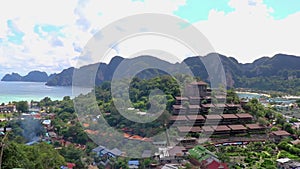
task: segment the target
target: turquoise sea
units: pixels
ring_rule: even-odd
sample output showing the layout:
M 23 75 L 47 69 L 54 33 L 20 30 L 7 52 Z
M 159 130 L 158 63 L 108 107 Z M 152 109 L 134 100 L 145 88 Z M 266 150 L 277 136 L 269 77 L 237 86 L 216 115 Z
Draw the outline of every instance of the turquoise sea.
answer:
M 238 94 L 239 98 L 250 99 L 254 98 L 259 99 L 261 96 L 262 98 L 262 95 L 257 93 L 245 93 L 237 92 L 237 96 Z
M 73 87 L 58 87 L 46 86 L 45 83 L 37 82 L 6 82 L 0 81 L 0 103 L 7 103 L 11 101 L 29 101 L 33 100 L 35 101 L 39 101 L 45 97 L 49 97 L 53 100 L 62 100 L 64 96 L 71 96 L 73 99 L 72 88 Z M 82 92 L 85 93 L 87 92 Z

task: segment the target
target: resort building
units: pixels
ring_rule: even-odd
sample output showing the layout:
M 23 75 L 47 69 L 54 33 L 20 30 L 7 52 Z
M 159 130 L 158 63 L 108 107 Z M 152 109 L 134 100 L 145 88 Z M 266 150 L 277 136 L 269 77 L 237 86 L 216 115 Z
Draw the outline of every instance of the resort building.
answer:
M 0 106 L 0 113 L 5 113 L 16 112 L 17 110 L 16 111 L 16 106 L 12 104 L 10 104 L 6 105 Z

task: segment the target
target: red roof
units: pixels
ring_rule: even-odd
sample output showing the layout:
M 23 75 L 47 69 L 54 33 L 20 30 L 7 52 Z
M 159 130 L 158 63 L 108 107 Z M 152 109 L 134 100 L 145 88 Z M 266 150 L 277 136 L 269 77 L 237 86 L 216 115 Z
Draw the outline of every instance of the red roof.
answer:
M 204 168 L 209 169 L 229 169 L 227 165 L 228 164 L 218 162 L 214 160 Z
M 67 163 L 67 167 L 70 169 L 74 169 L 72 168 L 76 166 L 76 164 L 74 163 Z

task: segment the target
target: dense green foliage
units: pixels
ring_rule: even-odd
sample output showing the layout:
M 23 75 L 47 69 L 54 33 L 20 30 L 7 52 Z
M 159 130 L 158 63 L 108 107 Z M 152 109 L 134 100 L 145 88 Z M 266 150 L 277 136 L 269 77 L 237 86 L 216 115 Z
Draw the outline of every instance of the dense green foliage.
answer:
M 6 142 L 4 150 L 3 157 L 2 162 L 3 160 L 2 167 L 3 169 L 22 168 L 26 168 L 47 169 L 59 169 L 61 166 L 66 164 L 64 157 L 61 156 L 54 148 L 54 147 L 48 144 L 44 143 L 37 144 L 32 146 L 27 146 L 23 144 L 19 144 L 14 142 Z
M 106 113 L 110 113 L 110 115 L 105 117 L 110 126 L 114 126 L 116 128 L 121 129 L 125 127 L 133 129 L 133 133 L 141 136 L 145 136 L 149 137 L 163 130 L 162 126 L 167 122 L 171 108 L 175 101 L 173 97 L 180 94 L 180 88 L 176 81 L 172 77 L 168 76 L 163 76 L 161 77 L 157 77 L 147 80 L 136 78 L 133 79 L 130 84 L 129 97 L 133 107 L 142 111 L 146 111 L 151 107 L 149 106 L 156 107 L 152 104 L 156 104 L 157 108 L 160 109 L 159 106 L 165 106 L 162 104 L 166 104 L 166 108 L 162 113 L 162 114 L 159 118 L 152 122 L 143 124 L 139 123 L 134 123 L 122 116 L 116 108 L 111 95 L 110 94 L 110 88 L 107 88 L 108 84 L 105 83 L 96 89 L 96 94 L 100 109 L 101 112 Z M 158 89 L 163 92 L 166 99 L 166 103 L 164 102 L 159 103 L 155 102 L 150 103 L 149 96 L 151 91 L 156 90 L 154 89 Z M 121 92 L 115 91 L 122 94 L 122 85 L 121 84 L 118 89 Z M 124 107 L 124 111 L 129 107 Z M 148 112 L 151 113 L 158 113 L 156 112 Z M 160 99 L 157 97 L 156 101 Z M 120 102 L 124 100 L 118 100 Z
M 28 106 L 28 102 L 26 101 L 20 101 L 18 102 L 14 102 L 16 106 L 16 109 L 19 111 L 23 112 L 27 112 L 29 107 Z
M 226 74 L 227 82 L 227 86 L 239 88 L 248 88 L 262 90 L 271 90 L 291 93 L 292 94 L 299 94 L 300 90 L 299 86 L 300 82 L 299 80 L 300 74 L 299 57 L 281 54 L 278 54 L 271 58 L 264 57 L 257 60 L 252 63 L 246 64 L 242 64 L 233 58 L 220 55 L 219 56 Z M 104 64 L 104 63 L 85 66 L 75 71 L 81 72 L 86 75 L 94 69 L 98 69 L 95 81 L 97 85 L 112 79 L 114 71 L 115 71 L 120 63 L 124 61 L 128 65 L 135 65 L 136 63 L 144 65 L 147 67 L 149 60 L 154 65 L 159 65 L 165 68 L 174 74 L 186 74 L 188 69 L 192 72 L 194 76 L 205 80 L 209 80 L 208 74 L 202 61 L 199 57 L 191 57 L 186 59 L 181 63 L 173 64 L 157 59 L 149 57 L 140 58 L 136 58 L 128 60 L 118 56 L 113 58 L 109 64 Z M 47 85 L 59 85 L 64 86 L 72 84 L 72 76 L 75 68 L 69 68 L 56 75 L 48 81 Z M 157 70 L 151 69 L 139 74 L 138 77 L 145 79 L 152 78 L 156 76 L 160 76 L 162 74 Z M 209 59 L 210 55 L 215 55 L 211 54 L 201 59 Z M 129 76 L 129 74 L 124 74 L 124 76 Z M 92 77 L 86 78 L 91 79 Z

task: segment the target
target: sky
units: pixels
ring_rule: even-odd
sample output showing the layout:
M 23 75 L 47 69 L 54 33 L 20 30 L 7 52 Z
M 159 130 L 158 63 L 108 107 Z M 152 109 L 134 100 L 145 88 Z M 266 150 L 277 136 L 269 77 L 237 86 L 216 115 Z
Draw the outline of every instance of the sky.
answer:
M 64 69 L 73 66 L 78 66 L 77 61 L 89 40 L 97 33 L 101 34 L 101 29 L 117 20 L 127 16 L 145 13 L 154 13 L 171 15 L 185 20 L 197 28 L 208 40 L 213 47 L 215 52 L 228 56 L 235 57 L 240 63 L 248 63 L 264 56 L 272 56 L 278 53 L 300 55 L 300 48 L 298 44 L 300 37 L 300 0 L 178 0 L 70 0 L 66 1 L 56 0 L 47 1 L 29 0 L 23 1 L 9 0 L 0 2 L 0 75 L 13 72 L 17 72 L 24 75 L 33 70 L 39 70 L 51 73 L 59 72 Z M 111 45 L 106 48 L 110 48 L 109 57 L 119 55 L 124 57 L 132 55 L 140 50 L 155 49 L 177 54 L 179 61 L 193 54 L 189 50 L 169 39 L 155 36 L 145 36 L 128 39 L 117 45 Z M 89 60 L 94 63 L 100 60 Z

